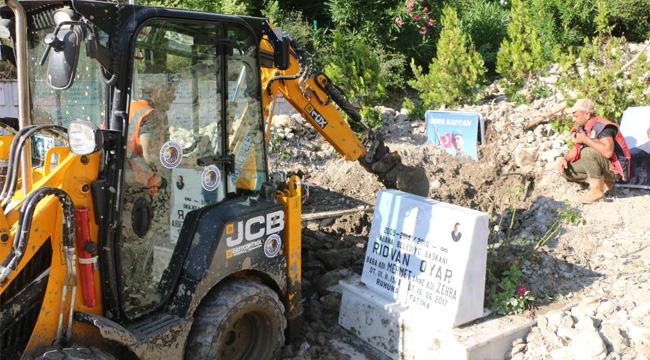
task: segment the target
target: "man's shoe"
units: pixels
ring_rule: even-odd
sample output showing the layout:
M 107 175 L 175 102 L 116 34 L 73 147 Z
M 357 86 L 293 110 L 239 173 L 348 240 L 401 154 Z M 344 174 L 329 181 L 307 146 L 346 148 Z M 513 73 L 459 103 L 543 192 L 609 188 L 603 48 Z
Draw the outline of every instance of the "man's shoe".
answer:
M 587 181 L 590 187 L 589 191 L 585 194 L 579 197 L 579 201 L 587 204 L 592 203 L 604 198 L 604 194 L 603 190 L 604 186 L 604 177 L 598 178 L 588 178 Z
M 604 183 L 603 192 L 606 194 L 610 191 L 614 189 L 615 185 L 615 182 L 613 181 L 609 181 L 605 180 Z

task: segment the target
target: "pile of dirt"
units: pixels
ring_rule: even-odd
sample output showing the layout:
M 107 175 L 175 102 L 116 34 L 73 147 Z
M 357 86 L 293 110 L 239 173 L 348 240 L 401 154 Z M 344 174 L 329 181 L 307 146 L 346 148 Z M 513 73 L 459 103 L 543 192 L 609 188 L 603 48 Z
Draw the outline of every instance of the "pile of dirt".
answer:
M 647 273 L 648 262 L 629 260 L 639 271 L 615 292 L 604 290 L 602 283 L 622 278 L 615 264 L 643 250 L 640 238 L 650 235 L 650 227 L 644 214 L 650 211 L 648 190 L 616 188 L 601 202 L 590 205 L 577 204 L 575 197 L 586 188 L 578 184 L 569 184 L 556 171 L 556 161 L 567 150 L 566 139 L 570 134 L 555 132 L 548 121 L 561 114 L 567 100 L 557 91 L 547 98 L 520 107 L 507 101 L 496 83 L 488 99 L 477 105 L 456 110 L 479 112 L 485 120 L 485 142 L 478 147 L 479 161 L 455 158 L 427 141 L 424 119 L 409 119 L 407 112 L 381 108 L 384 123 L 382 131 L 390 148 L 399 152 L 404 164 L 423 168 L 429 180 L 429 198 L 470 208 L 488 213 L 490 222 L 488 267 L 497 273 L 513 264 L 518 265 L 524 274 L 524 281 L 536 299 L 535 306 L 526 314 L 532 317 L 573 304 L 584 298 L 611 298 L 637 291 L 640 278 Z M 274 128 L 270 158 L 271 170 L 305 174 L 306 195 L 302 211 L 309 220 L 303 225 L 303 291 L 306 322 L 302 337 L 283 349 L 283 359 L 341 359 L 347 356 L 330 338 L 366 353 L 367 359 L 382 358 L 379 354 L 367 348 L 338 325 L 340 293 L 335 290 L 337 282 L 353 273 L 361 274 L 368 235 L 372 221 L 372 210 L 377 194 L 384 186 L 358 163 L 343 160 L 299 115 L 279 116 Z M 518 346 L 518 358 L 544 358 L 553 349 L 561 348 L 563 344 L 538 338 L 533 356 Z M 628 337 L 616 350 L 610 347 L 604 354 L 647 354 Z M 558 78 L 557 69 L 552 67 L 543 81 L 552 89 Z M 573 225 L 558 214 L 568 212 L 585 220 Z M 547 236 L 559 220 L 561 226 L 558 234 Z M 629 309 L 622 299 L 616 306 Z M 620 323 L 619 331 L 624 334 L 628 329 Z M 616 250 L 601 248 L 605 242 Z M 634 322 L 628 315 L 621 322 Z M 545 236 L 547 240 L 543 245 L 537 242 Z M 541 356 L 540 347 L 549 351 Z M 650 343 L 650 337 L 640 337 Z

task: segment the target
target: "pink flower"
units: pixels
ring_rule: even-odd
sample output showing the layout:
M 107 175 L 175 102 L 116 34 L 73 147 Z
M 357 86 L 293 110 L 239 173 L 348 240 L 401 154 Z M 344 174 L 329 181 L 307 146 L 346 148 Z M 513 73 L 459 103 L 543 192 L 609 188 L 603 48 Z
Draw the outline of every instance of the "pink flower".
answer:
M 422 11 L 423 11 L 423 13 L 427 14 L 429 11 L 428 7 L 424 7 Z
M 427 32 L 427 30 L 425 26 L 422 26 L 419 32 L 421 35 L 425 35 Z
M 416 14 L 417 15 L 413 15 L 415 16 L 413 17 L 415 21 L 419 21 L 421 19 L 420 15 Z
M 526 286 L 524 285 L 518 285 L 516 289 L 516 295 L 520 297 L 524 296 L 528 290 Z
M 432 26 L 434 25 L 435 21 L 433 18 L 429 18 L 428 21 L 427 26 L 431 27 Z
M 406 6 L 407 12 L 410 13 L 413 11 L 414 7 L 414 1 L 409 1 Z
M 401 17 L 396 17 L 395 19 L 395 23 L 399 26 L 403 25 L 404 23 L 403 19 L 399 18 Z

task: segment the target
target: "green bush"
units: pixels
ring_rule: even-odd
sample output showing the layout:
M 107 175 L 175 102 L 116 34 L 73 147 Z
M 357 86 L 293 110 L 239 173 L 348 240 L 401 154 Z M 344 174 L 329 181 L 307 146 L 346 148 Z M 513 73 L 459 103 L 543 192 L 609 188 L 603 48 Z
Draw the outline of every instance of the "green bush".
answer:
M 378 129 L 382 127 L 383 123 L 380 111 L 372 107 L 367 106 L 363 106 L 360 111 L 363 121 L 365 124 L 374 129 Z M 357 129 L 357 131 L 361 131 L 363 129 Z
M 332 55 L 323 70 L 331 80 L 341 88 L 350 101 L 358 105 L 376 105 L 386 97 L 385 81 L 381 75 L 381 65 L 379 59 L 360 34 L 345 33 L 334 29 L 332 36 Z
M 283 12 L 289 14 L 289 13 L 298 12 L 302 13 L 306 20 L 314 25 L 318 28 L 327 28 L 332 23 L 327 4 L 329 0 L 313 0 L 309 1 L 299 0 L 281 0 L 279 5 Z M 260 2 L 260 0 L 249 0 L 252 1 Z M 268 1 L 270 0 L 263 0 Z
M 554 48 L 558 46 L 564 49 L 581 45 L 585 37 L 592 36 L 595 30 L 595 26 L 593 19 L 596 13 L 594 7 L 593 1 L 575 0 L 526 0 L 525 4 L 530 10 L 531 15 L 530 24 L 537 34 L 542 46 L 542 55 L 544 59 L 549 60 Z
M 424 119 L 427 109 L 425 109 L 423 104 L 421 101 L 415 102 L 409 98 L 405 98 L 402 103 L 402 107 L 409 110 L 409 119 Z
M 637 42 L 642 42 L 650 38 L 650 0 L 610 0 L 609 5 L 610 10 L 609 17 L 609 22 L 613 25 L 612 34 L 616 36 L 625 36 L 628 41 Z
M 560 57 L 563 70 L 560 83 L 567 93 L 577 93 L 577 98 L 591 98 L 597 105 L 599 115 L 617 123 L 627 107 L 647 104 L 650 99 L 646 91 L 647 85 L 647 78 L 645 74 L 649 72 L 650 68 L 646 56 L 642 53 L 635 61 L 628 64 L 621 52 L 626 46 L 625 39 L 610 36 L 611 27 L 608 22 L 608 12 L 606 0 L 597 0 L 598 14 L 595 19 L 599 34 L 591 39 L 586 39 L 584 45 L 575 56 L 572 51 Z
M 427 74 L 423 73 L 422 67 L 418 66 L 412 61 L 411 65 L 415 79 L 409 81 L 409 85 L 420 92 L 419 96 L 422 101 L 424 108 L 433 108 L 441 105 L 454 106 L 461 103 L 474 100 L 478 89 L 485 82 L 485 67 L 480 54 L 476 52 L 467 35 L 462 32 L 456 11 L 450 7 L 443 8 L 442 27 L 440 38 L 437 44 L 438 56 L 432 61 Z
M 392 10 L 392 18 L 390 22 L 384 26 L 385 31 L 391 35 L 386 37 L 386 43 L 388 48 L 392 51 L 404 54 L 406 59 L 412 59 L 416 65 L 426 67 L 436 54 L 436 43 L 438 40 L 441 27 L 438 20 L 442 13 L 441 11 L 445 2 L 441 0 L 402 0 L 399 5 Z
M 507 27 L 509 20 L 509 12 L 502 6 L 498 3 L 487 0 L 472 0 L 467 9 L 461 13 L 461 26 L 465 33 L 469 34 L 476 49 L 481 55 L 484 61 L 485 66 L 490 73 L 494 73 L 496 68 L 496 57 L 501 43 L 507 34 Z
M 406 60 L 404 55 L 400 53 L 391 52 L 380 47 L 373 49 L 373 52 L 379 61 L 380 65 L 380 76 L 384 83 L 385 88 L 394 90 L 395 93 L 401 93 L 405 83 L 405 68 Z
M 539 70 L 543 69 L 546 63 L 542 57 L 542 45 L 537 35 L 536 31 L 531 25 L 532 17 L 523 0 L 512 0 L 511 19 L 507 30 L 508 38 L 503 41 L 501 45 L 501 49 L 497 55 L 497 72 L 507 80 L 515 85 L 520 85 L 531 79 L 534 73 Z
M 523 279 L 523 274 L 516 265 L 512 265 L 509 269 L 503 272 L 500 279 L 490 272 L 488 278 L 488 289 L 487 294 L 489 306 L 498 314 L 504 315 L 519 314 L 532 307 L 535 299 L 531 294 L 527 286 L 522 283 Z
M 197 0 L 145 0 L 137 3 L 141 5 L 157 6 L 204 11 L 225 14 L 248 15 L 249 13 L 248 7 L 246 1 L 236 0 L 225 0 L 219 1 Z
M 302 13 L 296 10 L 288 11 L 282 10 L 277 0 L 273 0 L 266 3 L 265 7 L 262 11 L 263 16 L 267 17 L 274 26 L 281 28 L 283 32 L 289 34 L 296 45 L 305 49 L 312 54 L 317 66 L 322 64 L 326 50 L 324 49 L 328 40 L 324 37 L 324 31 L 314 29 L 312 24 L 306 21 Z

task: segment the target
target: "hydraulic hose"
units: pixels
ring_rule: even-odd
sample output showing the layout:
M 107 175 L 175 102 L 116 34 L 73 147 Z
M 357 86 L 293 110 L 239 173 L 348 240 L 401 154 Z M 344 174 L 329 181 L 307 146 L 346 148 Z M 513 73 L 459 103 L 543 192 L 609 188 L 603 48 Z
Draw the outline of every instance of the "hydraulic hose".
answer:
M 57 130 L 67 134 L 67 129 L 61 126 L 49 124 L 37 126 L 31 125 L 20 130 L 12 142 L 9 154 L 9 166 L 10 170 L 4 183 L 2 193 L 0 193 L 0 201 L 4 201 L 13 197 L 17 186 L 19 162 L 20 157 L 24 150 L 26 141 L 32 137 L 36 132 L 43 131 L 53 135 L 59 139 L 63 140 L 67 140 L 58 133 Z M 3 204 L 3 209 L 6 209 L 7 203 Z
M 32 222 L 35 209 L 39 202 L 47 196 L 52 195 L 58 197 L 63 209 L 63 238 L 64 252 L 71 247 L 74 252 L 75 226 L 75 215 L 73 203 L 69 195 L 61 189 L 49 187 L 44 187 L 36 190 L 28 196 L 20 212 L 17 227 L 16 239 L 14 239 L 12 251 L 0 266 L 0 283 L 4 282 L 11 272 L 15 270 L 22 259 L 29 240 L 29 234 L 31 230 Z

